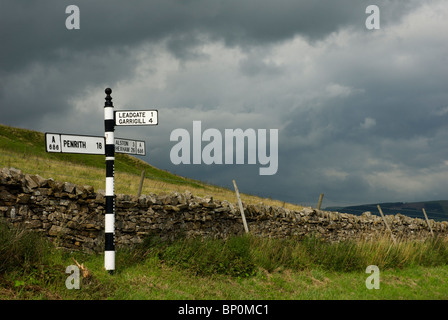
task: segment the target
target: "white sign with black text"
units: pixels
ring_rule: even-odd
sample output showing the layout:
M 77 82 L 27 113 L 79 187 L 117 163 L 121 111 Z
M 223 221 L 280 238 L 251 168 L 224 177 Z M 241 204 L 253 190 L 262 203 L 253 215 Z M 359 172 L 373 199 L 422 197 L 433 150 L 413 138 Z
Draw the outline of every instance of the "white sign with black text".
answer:
M 118 153 L 124 153 L 129 154 L 140 155 L 145 156 L 146 154 L 145 141 L 133 140 L 119 138 L 115 138 L 115 152 Z
M 135 126 L 154 125 L 158 125 L 158 110 L 137 110 L 135 111 L 115 111 L 115 126 Z
M 105 155 L 105 141 L 104 137 L 96 136 L 72 135 L 67 134 L 51 133 L 45 133 L 46 147 L 46 152 L 65 153 L 90 154 L 94 154 Z

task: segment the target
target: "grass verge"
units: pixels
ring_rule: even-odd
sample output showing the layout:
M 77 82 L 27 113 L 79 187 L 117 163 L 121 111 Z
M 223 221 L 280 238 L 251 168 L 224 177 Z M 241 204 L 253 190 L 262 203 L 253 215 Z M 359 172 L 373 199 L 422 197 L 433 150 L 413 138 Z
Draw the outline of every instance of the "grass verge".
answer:
M 0 249 L 0 299 L 73 299 L 92 300 L 115 299 L 131 300 L 140 299 L 232 299 L 237 300 L 268 299 L 330 299 L 446 299 L 448 295 L 448 254 L 446 248 L 447 240 L 435 239 L 422 242 L 408 241 L 395 244 L 385 239 L 361 242 L 328 243 L 313 237 L 302 239 L 267 239 L 251 236 L 232 237 L 226 240 L 200 239 L 179 239 L 172 242 L 162 242 L 157 238 L 150 238 L 135 247 L 117 250 L 117 271 L 112 277 L 103 269 L 103 255 L 55 250 L 48 241 L 23 229 L 16 229 L 1 224 L 0 235 L 2 242 Z M 81 279 L 80 289 L 67 289 L 65 282 L 69 274 L 65 273 L 67 266 L 75 264 L 73 259 L 85 265 L 91 276 Z M 377 265 L 380 270 L 380 289 L 367 289 L 365 283 L 368 276 L 365 271 L 368 265 Z

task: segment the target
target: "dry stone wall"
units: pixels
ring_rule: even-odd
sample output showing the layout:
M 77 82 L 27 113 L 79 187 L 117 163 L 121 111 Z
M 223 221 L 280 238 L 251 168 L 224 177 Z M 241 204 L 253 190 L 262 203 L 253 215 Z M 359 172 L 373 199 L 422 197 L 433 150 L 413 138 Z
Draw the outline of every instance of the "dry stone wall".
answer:
M 0 172 L 0 219 L 15 225 L 22 225 L 46 235 L 59 247 L 101 252 L 104 246 L 104 222 L 105 202 L 104 193 L 94 191 L 93 187 L 45 179 L 37 175 L 24 174 L 19 170 L 12 168 L 2 168 Z M 166 195 L 149 194 L 138 197 L 129 195 L 116 195 L 116 229 L 115 240 L 117 247 L 130 245 L 142 242 L 147 236 L 156 235 L 168 240 L 178 237 L 201 237 L 224 238 L 245 233 L 237 204 L 210 198 L 198 198 L 187 191 L 183 193 L 174 193 Z M 264 237 L 301 237 L 313 234 L 326 240 L 335 241 L 350 239 L 368 239 L 387 234 L 386 229 L 381 217 L 367 212 L 360 216 L 335 212 L 330 212 L 308 208 L 297 211 L 262 204 L 254 205 L 243 204 L 249 229 L 252 234 Z M 431 235 L 425 220 L 396 214 L 385 216 L 395 237 L 423 239 Z M 438 222 L 430 220 L 433 231 L 436 235 L 447 237 L 448 233 L 448 221 Z

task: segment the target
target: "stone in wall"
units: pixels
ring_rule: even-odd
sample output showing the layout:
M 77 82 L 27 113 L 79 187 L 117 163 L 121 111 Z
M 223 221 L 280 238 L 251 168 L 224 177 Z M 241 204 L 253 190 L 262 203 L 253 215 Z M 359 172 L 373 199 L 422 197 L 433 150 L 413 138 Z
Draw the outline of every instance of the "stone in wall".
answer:
M 20 224 L 46 235 L 58 246 L 66 248 L 102 252 L 104 247 L 104 212 L 105 200 L 103 191 L 95 192 L 91 186 L 81 186 L 66 182 L 61 182 L 43 178 L 37 175 L 27 175 L 14 168 L 2 168 L 0 172 L 0 218 L 14 225 Z M 245 233 L 237 204 L 210 198 L 199 198 L 187 191 L 182 193 L 140 195 L 140 197 L 118 194 L 116 198 L 116 232 L 115 237 L 117 247 L 127 246 L 142 242 L 148 236 L 157 235 L 166 240 L 182 236 L 197 237 L 224 238 Z M 243 204 L 249 229 L 252 234 L 264 237 L 295 237 L 300 238 L 313 234 L 325 240 L 334 241 L 361 239 L 371 239 L 386 234 L 386 229 L 381 217 L 367 212 L 359 216 L 342 213 L 305 208 L 299 211 L 290 210 L 280 207 L 259 204 Z M 398 215 L 385 216 L 396 237 L 415 239 L 421 239 L 431 236 L 425 220 Z M 448 236 L 448 221 L 438 222 L 430 220 L 434 233 L 440 236 Z

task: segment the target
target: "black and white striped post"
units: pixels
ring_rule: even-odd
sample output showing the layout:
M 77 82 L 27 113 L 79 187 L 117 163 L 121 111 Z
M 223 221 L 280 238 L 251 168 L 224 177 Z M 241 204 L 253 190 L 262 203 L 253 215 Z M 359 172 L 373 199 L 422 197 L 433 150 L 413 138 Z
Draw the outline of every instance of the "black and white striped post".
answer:
M 105 210 L 105 260 L 104 265 L 106 270 L 111 274 L 113 274 L 115 267 L 115 246 L 114 242 L 115 230 L 115 205 L 114 182 L 114 169 L 115 151 L 114 132 L 115 128 L 114 111 L 111 94 L 112 90 L 109 88 L 105 89 L 106 94 L 104 110 L 105 134 L 105 149 L 106 171 L 106 180 L 105 199 L 106 203 Z

